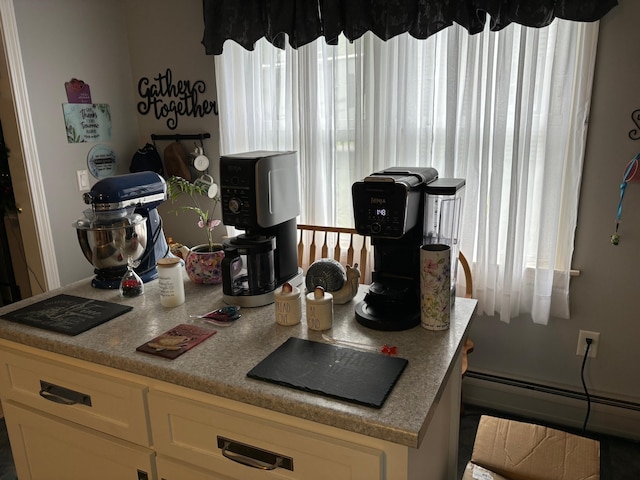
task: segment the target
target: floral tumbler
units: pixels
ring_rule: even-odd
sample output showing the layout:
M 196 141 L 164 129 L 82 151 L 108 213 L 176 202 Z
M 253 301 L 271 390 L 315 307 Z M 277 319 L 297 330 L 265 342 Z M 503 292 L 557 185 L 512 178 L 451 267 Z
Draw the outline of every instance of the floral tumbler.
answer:
M 444 330 L 449 328 L 450 320 L 451 296 L 451 282 L 450 278 L 451 266 L 451 251 L 450 246 L 443 244 L 425 244 L 420 247 L 420 292 L 421 326 L 429 330 Z

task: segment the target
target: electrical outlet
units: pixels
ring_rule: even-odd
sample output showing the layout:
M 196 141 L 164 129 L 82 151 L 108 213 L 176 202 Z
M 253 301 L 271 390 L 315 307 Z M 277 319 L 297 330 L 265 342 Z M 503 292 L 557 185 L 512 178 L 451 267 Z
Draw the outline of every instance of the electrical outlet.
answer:
M 586 350 L 587 345 L 586 340 L 588 338 L 592 339 L 592 342 L 589 348 L 589 354 L 588 356 L 593 358 L 597 357 L 597 354 L 599 342 L 599 332 L 594 332 L 590 331 L 580 330 L 579 333 L 576 355 L 583 356 Z

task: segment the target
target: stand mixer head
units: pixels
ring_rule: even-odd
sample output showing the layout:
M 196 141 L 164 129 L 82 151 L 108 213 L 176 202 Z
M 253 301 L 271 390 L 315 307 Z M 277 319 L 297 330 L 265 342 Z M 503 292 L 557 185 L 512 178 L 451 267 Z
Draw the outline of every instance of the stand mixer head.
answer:
M 162 229 L 162 222 L 156 207 L 166 200 L 166 185 L 164 179 L 154 172 L 140 172 L 101 179 L 83 197 L 83 201 L 92 207 L 84 211 L 84 217 L 77 220 L 73 225 L 76 229 L 78 240 L 84 256 L 95 268 L 95 275 L 91 285 L 97 288 L 118 289 L 123 275 L 127 270 L 129 259 L 137 264 L 135 270 L 144 283 L 157 278 L 157 260 L 167 255 L 169 251 Z

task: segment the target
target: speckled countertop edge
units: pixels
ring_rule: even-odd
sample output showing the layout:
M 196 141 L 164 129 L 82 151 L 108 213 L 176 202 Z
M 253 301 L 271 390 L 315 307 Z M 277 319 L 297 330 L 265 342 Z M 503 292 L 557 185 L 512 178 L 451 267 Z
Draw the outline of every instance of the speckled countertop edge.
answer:
M 145 284 L 145 294 L 141 297 L 122 299 L 117 291 L 93 289 L 87 279 L 68 286 L 0 308 L 0 315 L 61 293 L 132 305 L 132 311 L 76 336 L 64 335 L 0 319 L 0 337 L 18 343 L 155 379 L 342 429 L 411 447 L 418 448 L 442 392 L 443 379 L 448 378 L 476 305 L 476 301 L 458 298 L 452 312 L 450 329 L 440 332 L 428 331 L 420 327 L 400 332 L 386 332 L 367 329 L 356 322 L 353 310 L 356 302 L 365 296 L 366 288 L 362 287 L 357 297 L 347 305 L 334 305 L 334 327 L 326 333 L 337 339 L 377 346 L 385 344 L 398 346 L 398 356 L 409 359 L 408 365 L 381 409 L 366 407 L 247 378 L 246 373 L 290 337 L 325 342 L 321 333 L 307 330 L 304 314 L 301 324 L 286 327 L 275 323 L 273 305 L 242 309 L 243 317 L 230 327 L 209 327 L 218 330 L 214 336 L 173 361 L 135 351 L 136 347 L 180 323 L 191 323 L 207 326 L 202 320 L 188 317 L 194 314 L 201 314 L 223 305 L 221 286 L 196 285 L 185 279 L 186 303 L 171 309 L 160 306 L 157 281 Z

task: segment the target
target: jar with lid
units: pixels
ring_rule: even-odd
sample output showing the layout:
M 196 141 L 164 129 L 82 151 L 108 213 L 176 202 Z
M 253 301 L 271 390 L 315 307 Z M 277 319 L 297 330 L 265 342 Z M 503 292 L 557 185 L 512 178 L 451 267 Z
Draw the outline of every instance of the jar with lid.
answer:
M 306 294 L 306 315 L 307 325 L 310 330 L 323 331 L 332 328 L 333 318 L 333 297 L 331 293 L 325 292 L 324 288 L 320 286 L 316 286 L 313 292 Z
M 165 307 L 174 307 L 183 304 L 185 300 L 184 285 L 181 260 L 176 257 L 167 257 L 158 260 L 157 264 L 158 270 L 158 276 L 160 291 L 160 298 L 161 304 Z
M 287 282 L 285 282 L 282 286 L 274 291 L 274 298 L 276 322 L 281 325 L 290 326 L 300 323 L 302 316 L 302 306 L 300 289 Z

